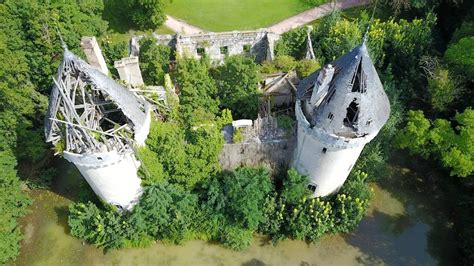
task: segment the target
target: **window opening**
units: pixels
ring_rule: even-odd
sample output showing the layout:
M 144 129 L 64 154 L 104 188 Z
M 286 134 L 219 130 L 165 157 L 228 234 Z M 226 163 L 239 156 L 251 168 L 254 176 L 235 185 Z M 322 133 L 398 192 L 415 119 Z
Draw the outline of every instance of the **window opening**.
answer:
M 199 56 L 203 56 L 205 52 L 205 48 L 199 47 L 196 49 L 196 51 Z
M 347 111 L 346 116 L 343 121 L 345 126 L 355 128 L 357 124 L 358 120 L 359 110 L 359 105 L 356 101 L 356 98 L 354 98 L 354 99 L 350 104 L 346 110 Z
M 322 151 L 324 153 L 328 152 L 327 151 L 327 148 L 323 148 Z
M 366 92 L 366 78 L 367 78 L 362 68 L 362 59 L 361 59 L 358 64 L 355 72 L 351 82 L 352 87 L 351 92 L 355 92 L 364 93 Z
M 249 44 L 244 44 L 243 47 L 243 51 L 246 53 L 250 53 L 251 49 L 251 45 Z
M 308 187 L 308 190 L 312 191 L 314 193 L 317 188 L 317 186 L 312 184 L 308 184 L 307 189 Z
M 220 48 L 220 53 L 224 55 L 227 55 L 228 53 L 228 46 L 223 46 L 221 47 Z
M 334 117 L 335 116 L 331 113 L 329 113 L 328 116 L 328 118 L 332 120 Z

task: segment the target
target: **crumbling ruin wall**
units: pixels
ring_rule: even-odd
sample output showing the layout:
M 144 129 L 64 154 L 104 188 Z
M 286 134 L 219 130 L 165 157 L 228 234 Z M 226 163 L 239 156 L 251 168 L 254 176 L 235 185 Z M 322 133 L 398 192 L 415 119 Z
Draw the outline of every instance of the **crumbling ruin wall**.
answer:
M 260 29 L 256 31 L 241 31 L 223 32 L 215 33 L 211 32 L 189 35 L 183 35 L 179 34 L 173 35 L 163 35 L 153 34 L 157 40 L 158 44 L 170 46 L 172 50 L 176 51 L 180 55 L 184 55 L 196 58 L 200 58 L 204 53 L 208 55 L 213 62 L 222 62 L 226 55 L 248 54 L 255 57 L 256 62 L 260 62 L 273 59 L 273 51 L 274 43 L 280 36 Z M 137 56 L 139 51 L 139 41 L 142 36 L 132 37 L 130 44 L 131 46 L 130 50 L 132 55 Z
M 288 166 L 295 146 L 295 137 L 291 136 L 290 138 L 274 140 L 259 143 L 253 142 L 247 142 L 232 144 L 225 144 L 219 158 L 220 164 L 224 170 L 232 170 L 240 166 L 267 166 L 274 171 Z

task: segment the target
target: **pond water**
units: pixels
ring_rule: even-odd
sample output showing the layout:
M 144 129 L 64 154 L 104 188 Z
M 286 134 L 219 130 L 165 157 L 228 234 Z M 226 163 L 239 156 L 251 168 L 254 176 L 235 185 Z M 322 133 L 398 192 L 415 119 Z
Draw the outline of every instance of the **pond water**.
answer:
M 19 265 L 361 265 L 426 265 L 447 264 L 454 262 L 455 254 L 450 242 L 453 238 L 452 225 L 442 203 L 442 198 L 431 191 L 426 191 L 420 188 L 427 187 L 423 178 L 408 168 L 398 165 L 393 165 L 387 170 L 388 176 L 382 185 L 371 184 L 375 194 L 370 209 L 358 228 L 351 234 L 326 236 L 314 245 L 299 241 L 285 240 L 274 246 L 266 242 L 262 238 L 256 237 L 251 247 L 244 252 L 235 252 L 224 248 L 217 244 L 200 241 L 189 241 L 180 246 L 156 244 L 148 248 L 118 250 L 106 253 L 69 235 L 67 224 L 67 207 L 71 201 L 67 196 L 73 194 L 80 176 L 75 168 L 63 163 L 59 167 L 61 177 L 53 186 L 53 192 L 46 190 L 31 190 L 30 195 L 34 200 L 30 214 L 21 219 L 22 229 L 25 235 L 22 245 L 21 253 L 15 263 Z

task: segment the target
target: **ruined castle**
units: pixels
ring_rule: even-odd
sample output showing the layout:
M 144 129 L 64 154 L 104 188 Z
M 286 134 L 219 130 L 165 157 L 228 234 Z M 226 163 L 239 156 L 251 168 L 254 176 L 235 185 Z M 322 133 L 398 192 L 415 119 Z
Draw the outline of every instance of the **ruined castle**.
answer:
M 139 37 L 131 38 L 131 56 L 115 62 L 121 80 L 128 84 L 128 88 L 109 78 L 107 66 L 94 37 L 83 37 L 81 45 L 89 64 L 80 59 L 66 48 L 52 89 L 45 121 L 46 141 L 53 143 L 66 159 L 75 165 L 98 196 L 108 203 L 125 210 L 131 209 L 142 193 L 141 181 L 137 174 L 140 163 L 135 156 L 134 148 L 144 144 L 150 129 L 152 104 L 133 88 L 140 86 L 141 90 L 153 92 L 156 87 L 143 88 L 143 81 L 138 63 Z M 278 145 L 263 146 L 273 140 L 259 141 L 228 150 L 220 160 L 223 165 L 239 165 L 234 162 L 222 162 L 225 158 L 258 153 L 268 153 L 272 155 L 258 154 L 259 157 L 291 163 L 301 173 L 309 177 L 308 186 L 314 196 L 324 196 L 334 193 L 342 186 L 365 145 L 376 136 L 389 117 L 390 105 L 368 52 L 364 41 L 361 45 L 317 71 L 299 83 L 297 87 L 295 109 L 297 124 L 296 145 L 284 144 L 278 139 Z M 257 61 L 273 60 L 273 43 L 279 36 L 263 31 L 252 32 L 206 33 L 188 36 L 176 35 L 155 35 L 160 44 L 169 45 L 180 54 L 197 58 L 207 52 L 214 61 L 221 62 L 226 55 L 245 54 L 253 55 Z M 315 59 L 308 31 L 307 59 Z M 285 156 L 274 156 L 275 146 Z M 249 148 L 252 152 L 238 152 Z

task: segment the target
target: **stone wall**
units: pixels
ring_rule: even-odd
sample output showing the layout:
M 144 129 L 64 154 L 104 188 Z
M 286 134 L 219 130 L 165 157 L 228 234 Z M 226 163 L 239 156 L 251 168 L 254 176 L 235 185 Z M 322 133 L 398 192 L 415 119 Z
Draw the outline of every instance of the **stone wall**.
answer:
M 108 75 L 108 69 L 104 58 L 101 52 L 101 50 L 95 37 L 93 36 L 83 36 L 81 39 L 81 47 L 83 51 L 86 56 L 88 63 L 93 67 L 97 69 L 106 75 Z
M 212 33 L 212 32 L 189 35 L 183 35 L 179 34 L 173 35 L 163 35 L 153 34 L 159 44 L 169 46 L 180 55 L 185 55 L 196 58 L 200 58 L 205 53 L 215 62 L 222 62 L 226 55 L 247 54 L 254 56 L 257 62 L 273 59 L 273 44 L 280 36 L 261 29 L 256 31 L 239 31 Z M 132 37 L 130 50 L 131 54 L 137 56 L 139 51 L 139 40 L 142 36 Z
M 270 169 L 275 170 L 280 169 L 289 165 L 295 146 L 295 138 L 293 136 L 286 139 L 280 139 L 257 143 L 258 142 L 247 142 L 232 144 L 225 144 L 219 158 L 220 164 L 224 170 L 232 170 L 240 166 L 268 166 Z

